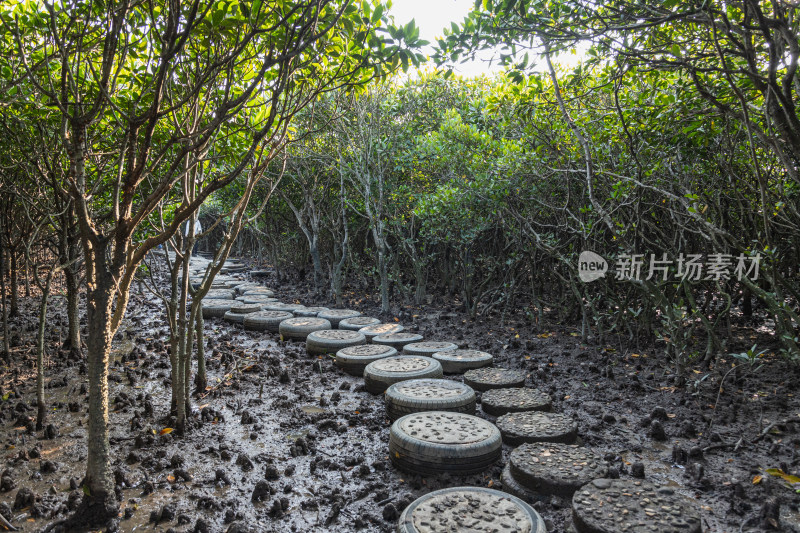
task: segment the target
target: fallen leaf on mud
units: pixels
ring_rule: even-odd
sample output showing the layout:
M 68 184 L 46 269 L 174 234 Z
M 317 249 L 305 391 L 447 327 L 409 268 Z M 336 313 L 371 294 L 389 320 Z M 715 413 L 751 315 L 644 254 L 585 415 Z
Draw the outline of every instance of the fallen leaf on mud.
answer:
M 494 481 L 492 480 L 490 480 L 487 486 L 489 488 L 493 487 L 494 483 Z
M 167 477 L 166 478 L 169 483 L 174 483 L 175 481 L 175 477 L 172 475 L 167 475 Z
M 631 357 L 639 357 L 639 354 L 635 353 L 630 354 Z
M 800 477 L 792 475 L 786 474 L 782 469 L 776 468 L 771 468 L 766 470 L 766 474 L 767 473 L 775 477 L 779 477 L 788 483 L 792 485 L 800 483 Z
M 762 481 L 763 477 L 764 476 L 758 475 L 757 475 L 753 478 L 752 483 L 754 485 L 758 484 Z
M 159 436 L 163 436 L 163 435 L 171 433 L 173 430 L 173 428 L 168 428 L 168 427 L 163 429 L 159 432 Z

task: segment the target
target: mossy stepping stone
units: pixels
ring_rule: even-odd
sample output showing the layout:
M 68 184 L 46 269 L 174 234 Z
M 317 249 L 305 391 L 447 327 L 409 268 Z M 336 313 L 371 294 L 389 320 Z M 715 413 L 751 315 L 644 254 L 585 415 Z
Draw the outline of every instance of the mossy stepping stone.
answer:
M 365 335 L 365 336 L 369 342 L 373 341 L 374 337 L 385 334 L 401 332 L 405 329 L 401 324 L 387 323 L 381 323 L 378 324 L 367 326 L 360 329 L 358 331 Z
M 411 503 L 402 513 L 397 530 L 398 533 L 431 533 L 456 532 L 487 533 L 493 532 L 516 533 L 546 533 L 546 527 L 540 515 L 526 503 L 511 495 L 492 489 L 477 487 L 453 487 L 430 492 Z
M 526 412 L 508 413 L 497 418 L 496 423 L 502 434 L 503 440 L 507 445 L 520 445 L 524 443 L 545 442 L 572 443 L 577 437 L 577 423 L 565 415 L 558 413 L 547 413 L 539 411 L 528 411 Z
M 407 344 L 419 342 L 423 340 L 423 336 L 412 332 L 400 331 L 402 332 L 397 332 L 378 335 L 372 338 L 372 343 L 377 344 L 388 345 L 400 350 Z
M 571 497 L 574 492 L 592 480 L 605 477 L 608 471 L 602 457 L 591 450 L 579 446 L 559 443 L 526 443 L 514 449 L 509 456 L 509 471 L 514 480 L 526 489 L 535 493 L 546 495 L 551 494 L 564 497 Z
M 648 482 L 639 480 L 605 479 L 598 479 L 588 483 L 574 493 L 572 501 L 572 512 L 573 526 L 578 533 L 698 533 L 702 532 L 701 519 L 698 504 L 693 500 L 676 492 L 672 487 L 660 487 Z
M 338 329 L 344 329 L 358 331 L 362 328 L 373 325 L 380 324 L 380 320 L 376 318 L 363 316 L 355 316 L 357 317 L 345 318 L 338 323 Z
M 523 387 L 526 379 L 526 373 L 522 371 L 494 367 L 488 368 L 471 369 L 464 374 L 464 382 L 477 391 L 484 391 L 501 388 L 519 387 Z
M 390 429 L 389 452 L 392 463 L 402 471 L 422 475 L 447 473 L 460 474 L 469 474 L 482 472 L 500 458 L 502 445 L 499 431 L 493 424 L 479 417 L 461 413 L 438 411 L 430 411 L 406 415 L 395 421 Z
M 465 349 L 453 349 L 434 353 L 432 357 L 441 363 L 445 373 L 462 373 L 468 370 L 478 368 L 489 366 L 493 365 L 493 356 L 489 353 L 477 350 Z
M 390 420 L 394 420 L 408 414 L 427 411 L 448 411 L 459 412 L 474 415 L 476 406 L 476 394 L 469 386 L 459 382 L 442 379 L 413 379 L 392 384 L 385 392 L 385 398 L 387 414 Z
M 443 351 L 454 350 L 458 348 L 457 344 L 451 342 L 431 341 L 424 341 L 420 342 L 413 342 L 403 346 L 403 353 L 409 355 L 418 355 L 431 356 L 435 353 Z
M 433 378 L 437 379 L 443 376 L 441 365 L 432 358 L 421 356 L 407 356 L 401 355 L 380 359 L 370 363 L 364 369 L 365 390 L 375 395 L 382 394 L 391 384 L 411 379 Z
M 552 399 L 547 393 L 534 388 L 505 388 L 501 389 L 494 389 L 486 391 L 482 396 L 481 401 L 482 410 L 487 414 L 494 416 L 500 416 L 512 412 L 537 411 L 550 411 L 552 404 Z
M 375 345 L 365 345 L 354 346 L 343 348 L 336 352 L 335 364 L 346 373 L 357 376 L 363 377 L 364 371 L 367 365 L 377 360 L 397 355 L 397 350 L 389 346 Z

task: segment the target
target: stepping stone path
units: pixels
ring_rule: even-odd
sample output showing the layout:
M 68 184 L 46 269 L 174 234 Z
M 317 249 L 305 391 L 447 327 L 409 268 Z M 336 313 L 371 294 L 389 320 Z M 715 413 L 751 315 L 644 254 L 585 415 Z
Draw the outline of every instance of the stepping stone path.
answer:
M 515 387 L 523 387 L 526 379 L 526 373 L 522 371 L 512 370 L 501 368 L 479 368 L 467 371 L 464 375 L 464 382 L 477 391 L 486 391 L 492 389 Z
M 242 294 L 246 296 L 259 296 L 274 297 L 275 293 L 272 290 L 264 288 L 257 289 L 252 289 L 244 291 Z
M 246 330 L 259 331 L 268 331 L 277 333 L 279 329 L 279 325 L 282 321 L 293 317 L 292 313 L 286 311 L 265 310 L 246 315 L 243 321 L 243 325 Z
M 231 307 L 240 303 L 236 300 L 224 299 L 213 299 L 209 300 L 203 300 L 201 307 L 203 319 L 223 317 L 226 312 L 230 311 Z
M 493 356 L 486 352 L 476 350 L 464 349 L 453 349 L 451 350 L 441 351 L 431 354 L 433 358 L 439 361 L 442 365 L 444 372 L 452 374 L 461 373 L 471 369 L 479 368 L 493 365 Z
M 597 479 L 584 486 L 575 493 L 572 500 L 572 515 L 574 531 L 581 533 L 698 533 L 702 531 L 700 512 L 696 502 L 687 497 L 675 492 L 672 487 L 659 487 L 646 481 L 613 479 Z
M 385 396 L 386 408 L 389 419 L 393 421 L 408 414 L 427 411 L 450 411 L 475 415 L 476 397 L 475 392 L 467 385 L 455 381 L 440 379 L 414 379 L 395 383 L 386 390 Z
M 210 289 L 203 298 L 204 300 L 219 299 L 233 300 L 235 295 L 234 291 L 226 289 Z
M 380 323 L 379 319 L 371 317 L 359 316 L 356 317 L 348 318 L 341 320 L 338 324 L 339 329 L 353 330 L 358 331 L 365 327 L 375 325 Z
M 502 442 L 498 429 L 491 423 L 479 417 L 455 412 L 431 411 L 406 415 L 395 421 L 390 429 L 389 453 L 392 463 L 399 469 L 410 473 L 423 475 L 448 473 L 465 474 L 482 472 L 501 457 Z
M 293 339 L 306 340 L 309 334 L 315 331 L 332 329 L 329 321 L 318 317 L 296 317 L 286 319 L 279 323 L 279 332 L 282 339 Z
M 316 355 L 331 353 L 335 353 L 343 348 L 366 344 L 366 339 L 364 335 L 359 332 L 350 330 L 342 330 L 328 329 L 313 332 L 309 334 L 306 340 L 306 349 L 309 354 Z
M 264 310 L 275 311 L 284 311 L 292 313 L 296 310 L 305 308 L 305 306 L 298 304 L 290 304 L 279 302 L 274 302 L 263 305 Z
M 335 362 L 337 366 L 347 373 L 359 377 L 363 377 L 366 366 L 374 361 L 388 357 L 397 355 L 397 350 L 389 346 L 375 345 L 358 345 L 344 348 L 336 352 Z
M 497 418 L 496 423 L 502 434 L 503 442 L 510 445 L 519 445 L 524 443 L 541 442 L 573 443 L 577 437 L 577 424 L 570 418 L 560 413 L 546 413 L 538 411 L 526 411 L 528 412 L 508 413 Z
M 410 355 L 418 355 L 431 356 L 437 352 L 457 349 L 458 345 L 454 343 L 450 342 L 422 341 L 424 342 L 416 342 L 407 344 L 403 346 L 403 353 Z
M 401 331 L 399 332 L 383 334 L 373 337 L 372 342 L 376 344 L 388 345 L 400 350 L 406 345 L 412 343 L 423 341 L 423 337 L 422 335 L 410 332 Z
M 443 376 L 441 365 L 434 359 L 421 356 L 405 356 L 401 355 L 379 359 L 368 364 L 364 370 L 365 390 L 376 395 L 381 394 L 392 384 L 410 379 L 433 378 L 439 378 Z
M 487 414 L 494 416 L 499 416 L 513 412 L 536 411 L 550 411 L 552 406 L 552 400 L 549 395 L 537 389 L 531 388 L 507 388 L 505 389 L 492 389 L 487 391 L 482 395 L 481 402 L 482 410 Z
M 531 443 L 522 445 L 512 451 L 502 477 L 504 489 L 511 488 L 509 492 L 529 501 L 544 500 L 551 495 L 570 497 L 580 488 L 594 479 L 603 478 L 607 475 L 608 471 L 603 458 L 589 449 L 567 444 L 553 443 Z M 523 493 L 518 493 L 512 489 L 521 487 Z
M 343 320 L 349 318 L 354 318 L 362 315 L 359 311 L 344 309 L 329 309 L 329 310 L 318 313 L 317 317 L 329 320 L 334 328 L 338 328 L 339 323 Z
M 402 513 L 399 520 L 398 533 L 428 533 L 457 532 L 486 533 L 494 532 L 515 533 L 546 533 L 546 527 L 540 515 L 526 503 L 515 497 L 496 490 L 479 487 L 454 487 L 430 492 L 411 503 Z
M 385 334 L 402 332 L 404 329 L 403 325 L 388 323 L 383 323 L 361 328 L 359 331 L 366 337 L 369 342 L 373 341 L 374 337 Z
M 263 306 L 271 304 L 278 303 L 278 299 L 277 298 L 258 295 L 244 295 L 236 298 L 239 301 L 250 304 L 261 304 L 263 309 Z

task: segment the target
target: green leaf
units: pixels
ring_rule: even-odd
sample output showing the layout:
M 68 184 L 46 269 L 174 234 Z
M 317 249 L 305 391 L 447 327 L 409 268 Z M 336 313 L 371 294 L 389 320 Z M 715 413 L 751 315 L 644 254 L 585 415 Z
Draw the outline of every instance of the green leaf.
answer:
M 376 24 L 381 18 L 383 14 L 384 10 L 384 6 L 383 4 L 379 4 L 377 8 L 375 10 L 372 15 L 371 21 Z

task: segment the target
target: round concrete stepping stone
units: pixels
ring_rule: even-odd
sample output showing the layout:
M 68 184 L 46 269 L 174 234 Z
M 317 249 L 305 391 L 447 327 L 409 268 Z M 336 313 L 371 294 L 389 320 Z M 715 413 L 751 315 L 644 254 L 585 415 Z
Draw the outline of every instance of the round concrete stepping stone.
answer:
M 535 411 L 550 411 L 552 406 L 552 400 L 550 396 L 539 389 L 531 388 L 505 388 L 503 389 L 492 389 L 487 391 L 482 395 L 481 402 L 482 410 L 487 414 L 494 416 L 500 416 L 512 412 Z
M 462 373 L 468 370 L 478 368 L 489 366 L 493 365 L 493 356 L 486 352 L 468 349 L 454 349 L 452 350 L 442 351 L 432 354 L 433 358 L 439 361 L 442 365 L 445 373 Z
M 245 330 L 278 332 L 280 322 L 293 317 L 292 313 L 285 311 L 264 310 L 246 315 L 243 321 Z
M 390 333 L 395 333 L 403 331 L 404 327 L 400 324 L 386 323 L 367 326 L 359 330 L 366 337 L 369 342 L 373 342 L 374 337 Z
M 458 345 L 451 342 L 429 341 L 424 341 L 420 342 L 413 342 L 403 346 L 403 353 L 410 355 L 422 355 L 430 357 L 435 353 L 442 351 L 453 350 L 457 349 Z
M 232 323 L 242 324 L 242 326 L 244 322 L 244 318 L 251 313 L 235 313 L 232 311 L 227 311 L 223 316 L 223 320 Z
M 235 298 L 243 303 L 256 304 L 260 304 L 264 305 L 277 303 L 278 299 L 277 298 L 258 295 L 245 295 Z
M 522 371 L 499 368 L 491 367 L 493 368 L 480 368 L 467 371 L 464 375 L 464 382 L 477 391 L 484 391 L 501 388 L 519 387 L 523 387 L 526 379 L 526 373 Z
M 223 319 L 229 322 L 243 324 L 245 314 L 261 311 L 261 306 L 258 304 L 246 304 L 237 301 L 237 304 L 231 306 L 230 310 L 224 314 Z
M 313 332 L 309 334 L 306 340 L 306 349 L 309 354 L 320 354 L 335 353 L 344 348 L 366 344 L 366 339 L 363 334 L 356 331 L 346 330 L 327 329 Z
M 431 358 L 420 356 L 405 356 L 401 355 L 380 359 L 368 364 L 364 370 L 365 390 L 375 395 L 382 394 L 391 384 L 411 379 L 433 378 L 437 379 L 443 376 L 440 363 Z
M 296 310 L 303 309 L 306 307 L 300 304 L 295 304 L 279 302 L 272 302 L 266 304 L 263 306 L 264 310 L 277 311 L 284 311 L 292 313 Z
M 348 309 L 329 309 L 329 310 L 320 312 L 317 316 L 329 320 L 334 328 L 338 328 L 339 323 L 343 320 L 349 318 L 353 318 L 361 316 L 361 312 Z
M 607 474 L 608 470 L 602 457 L 589 449 L 573 445 L 558 443 L 544 443 L 540 442 L 523 444 L 512 451 L 509 457 L 510 475 L 522 486 L 531 491 L 545 495 L 553 494 L 564 497 L 571 497 L 576 490 L 595 479 L 604 478 Z
M 210 289 L 203 298 L 204 300 L 219 299 L 231 300 L 235 299 L 234 291 L 227 289 Z
M 372 343 L 377 344 L 388 345 L 400 350 L 407 344 L 423 341 L 423 336 L 412 332 L 401 331 L 392 333 L 378 335 L 373 337 Z
M 515 496 L 528 503 L 534 503 L 538 501 L 546 502 L 550 499 L 548 496 L 529 490 L 518 482 L 512 475 L 510 469 L 510 464 L 507 462 L 500 476 L 503 491 Z
M 223 317 L 226 312 L 230 311 L 231 307 L 239 303 L 237 300 L 217 299 L 205 300 L 204 298 L 201 309 L 203 318 L 209 319 L 207 318 Z
M 261 287 L 259 288 L 254 288 L 244 291 L 242 294 L 246 296 L 259 296 L 274 297 L 275 293 L 270 289 Z
M 497 418 L 496 423 L 502 434 L 503 441 L 507 444 L 516 446 L 525 443 L 542 442 L 573 443 L 577 437 L 577 423 L 565 415 L 558 413 L 547 413 L 539 411 L 525 411 L 527 412 L 508 413 Z
M 305 340 L 309 334 L 315 331 L 332 329 L 329 321 L 318 317 L 295 317 L 283 320 L 279 325 L 279 332 L 282 339 L 294 339 Z
M 547 533 L 544 521 L 536 511 L 518 498 L 493 489 L 478 487 L 455 487 L 430 492 L 411 503 L 401 514 L 397 531 L 401 533 L 425 533 L 462 532 L 481 533 L 485 532 L 522 533 Z
M 342 329 L 358 331 L 362 328 L 373 325 L 380 324 L 380 320 L 376 318 L 363 316 L 359 316 L 357 317 L 348 318 L 341 320 L 338 324 L 338 329 Z
M 367 365 L 376 360 L 397 355 L 397 350 L 389 346 L 375 345 L 366 345 L 361 345 L 344 348 L 336 352 L 336 357 L 335 362 L 337 366 L 347 373 L 359 377 L 363 377 L 364 371 Z
M 246 294 L 248 291 L 260 289 L 264 287 L 257 283 L 251 282 L 244 282 L 239 284 L 234 288 L 235 292 L 239 295 Z
M 459 382 L 441 379 L 413 379 L 392 384 L 385 392 L 385 398 L 387 414 L 392 421 L 408 414 L 427 411 L 451 411 L 475 415 L 476 397 L 475 392 L 468 386 Z
M 660 487 L 648 482 L 639 480 L 605 479 L 597 479 L 587 484 L 575 492 L 572 501 L 572 512 L 573 524 L 578 533 L 698 533 L 702 531 L 700 511 L 697 502 L 676 492 L 672 487 Z
M 406 415 L 395 421 L 390 429 L 389 452 L 392 463 L 400 470 L 421 475 L 446 473 L 467 474 L 482 472 L 500 458 L 502 445 L 499 431 L 493 424 L 479 417 L 461 413 L 438 411 L 429 411 Z
M 329 309 L 326 307 L 315 307 L 307 307 L 293 311 L 294 314 L 299 317 L 317 317 L 318 313 Z

